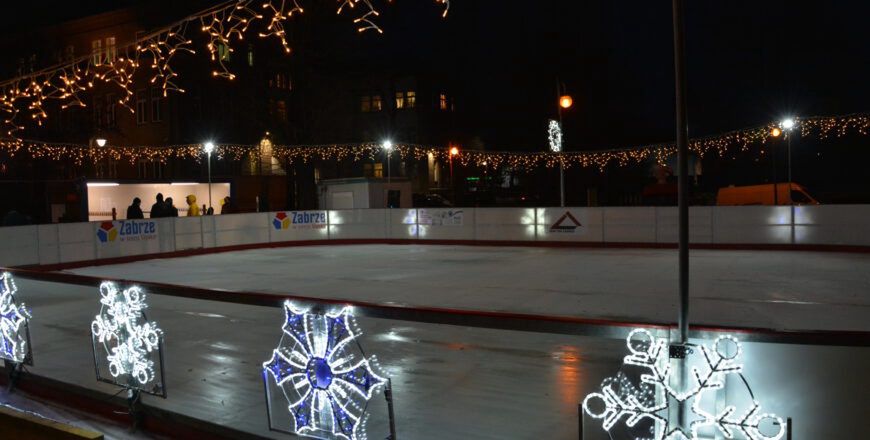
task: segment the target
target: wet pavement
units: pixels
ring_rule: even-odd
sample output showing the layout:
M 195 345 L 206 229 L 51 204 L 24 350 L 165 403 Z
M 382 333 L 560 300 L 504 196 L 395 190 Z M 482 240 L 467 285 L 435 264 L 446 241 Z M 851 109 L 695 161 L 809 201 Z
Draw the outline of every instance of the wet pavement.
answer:
M 393 382 L 398 438 L 413 439 L 578 439 L 577 406 L 586 394 L 596 390 L 603 378 L 615 374 L 627 349 L 623 340 L 498 330 L 364 318 L 359 323 L 364 333 L 360 340 L 368 354 L 375 354 Z M 287 439 L 286 435 L 268 431 L 260 363 L 268 359 L 280 337 L 284 314 L 280 308 L 248 306 L 165 296 L 151 293 L 148 314 L 165 332 L 167 400 L 146 396 L 145 403 L 262 436 Z M 870 387 L 866 374 L 870 367 L 870 348 L 785 345 L 744 343 L 747 379 L 766 410 L 795 418 L 795 438 L 859 438 L 866 428 L 866 416 L 870 411 L 867 397 L 854 391 Z M 94 288 L 18 279 L 18 299 L 27 303 L 33 314 L 31 330 L 35 363 L 33 373 L 113 394 L 118 388 L 95 381 L 90 336 L 90 322 L 99 310 L 99 292 Z M 368 434 L 371 439 L 385 438 L 387 431 L 386 406 L 381 393 L 372 400 Z M 599 421 L 585 419 L 587 439 L 601 439 Z M 226 279 L 239 268 L 224 268 Z M 178 271 L 198 265 L 176 265 Z
M 134 263 L 76 269 L 75 273 L 221 289 L 280 293 L 327 298 L 339 298 L 380 303 L 613 319 L 628 321 L 673 323 L 677 314 L 677 250 L 625 249 L 577 249 L 433 245 L 354 245 L 297 247 L 241 251 L 182 258 L 147 260 Z M 870 331 L 870 254 L 807 252 L 695 250 L 691 251 L 691 322 L 695 324 L 799 330 L 839 330 Z

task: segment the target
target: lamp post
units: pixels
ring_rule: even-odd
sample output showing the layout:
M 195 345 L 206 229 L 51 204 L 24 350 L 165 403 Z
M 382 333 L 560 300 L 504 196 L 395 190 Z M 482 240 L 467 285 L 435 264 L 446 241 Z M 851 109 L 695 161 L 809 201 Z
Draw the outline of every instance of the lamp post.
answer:
M 789 205 L 793 205 L 791 194 L 792 182 L 792 171 L 791 148 L 791 133 L 796 125 L 796 120 L 790 117 L 783 120 L 780 124 L 780 126 L 785 133 L 785 137 L 787 144 L 787 168 L 788 190 L 788 197 Z
M 558 146 L 554 145 L 553 138 L 553 123 L 550 124 L 550 146 L 552 151 L 560 153 L 559 168 L 560 196 L 560 206 L 565 208 L 565 186 L 564 167 L 561 155 L 563 138 L 564 136 L 562 129 L 563 124 L 562 113 L 562 109 L 566 110 L 572 107 L 573 103 L 573 99 L 570 95 L 564 94 L 564 84 L 557 80 L 557 96 L 559 96 L 557 109 L 558 113 Z
M 214 142 L 209 141 L 204 144 L 203 150 L 207 153 L 208 184 L 209 208 L 212 208 L 212 190 L 211 167 L 211 155 L 215 148 Z
M 393 145 L 391 141 L 388 140 L 383 142 L 382 147 L 386 153 L 387 163 L 387 183 L 391 183 L 391 175 L 390 171 L 391 165 L 391 154 L 393 147 Z
M 449 149 L 449 160 L 450 180 L 452 196 L 454 205 L 457 205 L 455 187 L 453 171 L 453 158 L 459 154 L 459 148 L 454 146 Z

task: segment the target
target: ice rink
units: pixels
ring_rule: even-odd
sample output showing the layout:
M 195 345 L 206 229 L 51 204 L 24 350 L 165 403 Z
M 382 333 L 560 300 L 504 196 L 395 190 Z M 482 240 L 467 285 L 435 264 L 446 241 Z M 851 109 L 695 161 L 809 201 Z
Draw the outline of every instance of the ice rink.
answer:
M 634 320 L 672 322 L 676 312 L 676 251 L 393 245 L 355 245 L 265 249 L 76 269 L 76 273 L 232 290 L 244 290 L 403 304 Z M 625 340 L 469 327 L 361 317 L 362 343 L 368 353 L 376 354 L 393 383 L 399 439 L 578 439 L 577 407 L 586 394 L 598 390 L 601 380 L 616 373 L 626 352 Z M 281 335 L 283 316 L 281 309 L 166 296 L 149 294 L 148 318 L 157 321 L 166 334 L 166 376 L 169 399 L 146 396 L 144 403 L 260 436 L 288 438 L 267 428 L 261 369 Z M 728 251 L 693 251 L 693 319 L 708 324 L 867 330 L 870 257 L 858 254 Z M 745 374 L 764 410 L 794 418 L 795 438 L 858 438 L 863 432 L 870 403 L 853 391 L 869 387 L 870 347 L 745 343 Z M 96 288 L 20 279 L 19 296 L 32 309 L 33 373 L 113 394 L 118 389 L 95 381 L 89 333 L 91 320 L 100 307 Z M 368 439 L 386 437 L 387 417 L 382 393 L 372 400 Z M 602 439 L 599 421 L 585 418 L 587 439 Z
M 290 294 L 394 304 L 623 320 L 633 322 L 675 323 L 677 312 L 677 250 L 501 247 L 432 245 L 352 245 L 296 247 L 251 250 L 172 259 L 157 259 L 125 264 L 77 269 L 74 273 L 220 289 Z M 695 324 L 799 330 L 841 330 L 870 331 L 870 254 L 807 252 L 695 250 L 691 251 L 691 322 Z

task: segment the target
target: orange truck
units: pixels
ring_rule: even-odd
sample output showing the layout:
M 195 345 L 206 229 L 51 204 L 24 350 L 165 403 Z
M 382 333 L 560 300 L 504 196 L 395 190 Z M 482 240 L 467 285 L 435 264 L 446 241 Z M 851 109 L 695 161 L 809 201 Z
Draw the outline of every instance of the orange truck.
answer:
M 795 183 L 779 183 L 774 190 L 774 184 L 769 184 L 745 186 L 731 186 L 719 189 L 717 197 L 717 206 L 765 205 L 769 206 L 776 205 L 816 205 L 820 203 L 809 195 L 804 187 Z M 773 192 L 776 191 L 776 198 Z

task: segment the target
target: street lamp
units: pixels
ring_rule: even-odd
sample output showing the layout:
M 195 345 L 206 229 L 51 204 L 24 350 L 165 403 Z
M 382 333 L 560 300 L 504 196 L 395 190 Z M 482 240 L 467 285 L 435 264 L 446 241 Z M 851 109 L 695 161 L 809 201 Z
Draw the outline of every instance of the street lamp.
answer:
M 382 145 L 383 150 L 386 151 L 387 163 L 387 182 L 390 183 L 391 181 L 391 175 L 390 171 L 391 163 L 391 154 L 393 147 L 393 143 L 389 140 L 385 140 Z
M 791 132 L 796 127 L 797 123 L 794 118 L 788 117 L 781 122 L 780 125 L 781 129 L 785 131 L 785 137 L 787 144 L 787 157 L 788 169 L 787 173 L 788 183 L 788 196 L 789 204 L 793 206 L 793 201 L 791 196 L 792 180 L 792 171 L 791 148 Z
M 209 208 L 212 208 L 212 190 L 211 167 L 211 155 L 215 148 L 215 145 L 212 141 L 208 141 L 204 144 L 203 149 L 207 154 L 208 183 Z
M 459 149 L 455 145 L 449 149 L 449 160 L 450 178 L 452 194 L 453 202 L 455 206 L 457 204 L 455 187 L 453 171 L 453 158 L 459 154 Z
M 563 136 L 562 128 L 563 124 L 562 115 L 562 109 L 566 110 L 572 107 L 573 103 L 573 98 L 569 95 L 563 93 L 564 89 L 564 84 L 557 80 L 557 96 L 559 96 L 557 109 L 558 113 L 558 122 L 551 120 L 549 125 L 550 143 L 551 151 L 555 152 L 560 154 L 559 166 L 560 198 L 560 206 L 565 208 L 565 188 L 564 167 L 561 156 Z M 558 145 L 556 150 L 553 140 L 554 134 L 554 130 L 558 130 Z
M 107 140 L 104 138 L 96 138 L 95 141 L 98 147 L 103 147 L 107 144 Z

